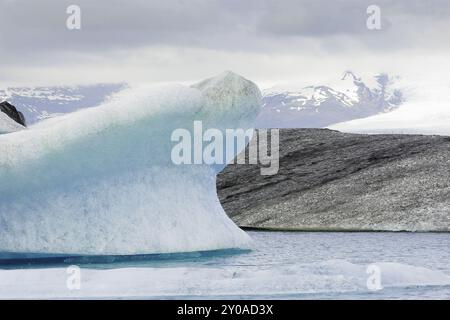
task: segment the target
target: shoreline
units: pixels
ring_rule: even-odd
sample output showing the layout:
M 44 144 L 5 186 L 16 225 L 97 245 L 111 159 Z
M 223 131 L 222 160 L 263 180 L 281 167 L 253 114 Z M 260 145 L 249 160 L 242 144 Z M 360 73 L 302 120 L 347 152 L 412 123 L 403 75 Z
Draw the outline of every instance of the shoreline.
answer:
M 260 227 L 242 226 L 238 227 L 245 231 L 266 232 L 290 232 L 294 233 L 299 232 L 324 232 L 335 233 L 333 232 L 352 233 L 446 233 L 450 234 L 450 231 L 444 230 L 432 230 L 428 231 L 422 230 L 413 231 L 407 230 L 385 230 L 363 229 L 339 228 L 316 228 L 312 227 L 308 228 L 294 228 Z

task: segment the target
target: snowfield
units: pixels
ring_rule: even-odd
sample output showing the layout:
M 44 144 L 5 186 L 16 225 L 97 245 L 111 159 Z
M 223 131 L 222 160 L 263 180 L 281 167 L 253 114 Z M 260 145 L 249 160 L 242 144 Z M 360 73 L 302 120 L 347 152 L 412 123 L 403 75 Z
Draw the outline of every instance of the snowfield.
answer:
M 13 120 L 4 113 L 0 111 L 0 134 L 10 133 L 24 129 L 24 127 L 18 123 Z
M 442 79 L 426 78 L 420 81 L 405 85 L 405 102 L 398 108 L 388 113 L 380 114 L 361 119 L 338 123 L 330 126 L 328 128 L 351 133 L 380 133 L 419 134 L 427 134 L 450 135 L 450 84 L 444 80 L 445 76 Z

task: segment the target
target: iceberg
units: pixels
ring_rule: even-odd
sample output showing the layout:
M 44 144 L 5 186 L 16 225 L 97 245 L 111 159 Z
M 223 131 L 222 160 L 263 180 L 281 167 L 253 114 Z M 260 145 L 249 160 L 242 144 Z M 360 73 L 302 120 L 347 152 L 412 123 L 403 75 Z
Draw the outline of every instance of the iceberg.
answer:
M 216 186 L 216 175 L 226 165 L 175 165 L 171 160 L 171 133 L 178 128 L 192 129 L 194 121 L 201 120 L 204 126 L 221 130 L 228 128 L 251 129 L 260 109 L 261 93 L 255 84 L 231 72 L 227 72 L 190 87 L 179 85 L 162 85 L 130 88 L 121 92 L 107 103 L 43 121 L 24 130 L 0 136 L 0 252 L 19 253 L 99 255 L 121 255 L 184 252 L 238 248 L 248 248 L 251 239 L 227 217 L 217 197 Z

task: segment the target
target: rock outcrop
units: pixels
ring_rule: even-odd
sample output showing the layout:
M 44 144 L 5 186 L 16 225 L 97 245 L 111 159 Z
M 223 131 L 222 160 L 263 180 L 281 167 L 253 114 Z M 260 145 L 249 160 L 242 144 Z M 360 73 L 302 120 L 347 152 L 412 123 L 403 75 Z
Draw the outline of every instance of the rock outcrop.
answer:
M 9 102 L 5 101 L 0 103 L 0 112 L 3 112 L 16 122 L 23 126 L 27 126 L 26 125 L 25 119 L 22 113 L 17 110 L 15 106 L 11 105 Z
M 414 135 L 370 135 L 350 134 L 324 129 L 281 129 L 280 134 L 280 171 L 274 176 L 261 176 L 259 165 L 230 165 L 218 176 L 217 185 L 219 197 L 226 212 L 239 226 L 244 227 L 280 230 L 377 231 L 450 231 L 450 137 Z

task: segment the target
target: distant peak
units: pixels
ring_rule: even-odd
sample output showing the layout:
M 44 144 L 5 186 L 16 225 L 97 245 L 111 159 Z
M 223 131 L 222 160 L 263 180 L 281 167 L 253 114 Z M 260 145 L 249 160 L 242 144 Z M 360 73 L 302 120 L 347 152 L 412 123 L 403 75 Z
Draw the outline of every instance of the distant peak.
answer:
M 352 71 L 346 70 L 342 78 L 341 79 L 341 80 L 345 80 L 349 77 L 352 77 L 354 81 L 361 81 L 361 78 L 356 77 L 356 76 Z

